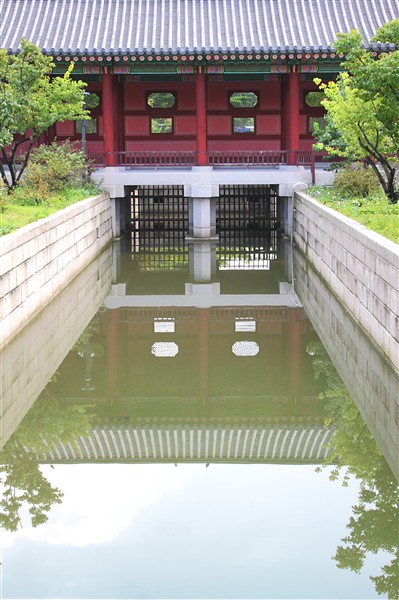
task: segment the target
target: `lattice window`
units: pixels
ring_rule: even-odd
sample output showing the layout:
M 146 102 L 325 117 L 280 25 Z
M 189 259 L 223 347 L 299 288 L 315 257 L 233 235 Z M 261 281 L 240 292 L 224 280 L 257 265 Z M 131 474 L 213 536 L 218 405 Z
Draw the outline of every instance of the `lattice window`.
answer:
M 247 357 L 256 356 L 259 352 L 259 345 L 254 341 L 242 340 L 234 343 L 232 349 L 233 354 L 239 357 Z

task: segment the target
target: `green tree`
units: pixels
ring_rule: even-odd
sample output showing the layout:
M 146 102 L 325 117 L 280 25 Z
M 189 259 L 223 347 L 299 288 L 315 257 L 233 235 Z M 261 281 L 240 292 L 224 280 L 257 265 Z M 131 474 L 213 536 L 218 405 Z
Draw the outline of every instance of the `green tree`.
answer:
M 258 103 L 258 99 L 257 95 L 253 92 L 234 92 L 230 97 L 230 103 L 233 107 L 238 108 L 249 108 L 254 107 Z
M 345 71 L 339 75 L 336 81 L 322 83 L 320 79 L 314 79 L 326 96 L 322 102 L 327 112 L 328 120 L 323 134 L 316 128 L 315 136 L 319 141 L 314 147 L 318 150 L 325 150 L 330 154 L 349 160 L 362 160 L 373 169 L 386 195 L 391 203 L 398 202 L 399 192 L 396 179 L 399 159 L 399 50 L 382 53 L 376 57 L 370 52 L 363 48 L 362 36 L 356 30 L 346 34 L 338 34 L 335 45 L 337 52 L 345 55 L 343 63 Z M 378 30 L 375 36 L 380 40 L 386 36 L 393 40 L 397 25 Z
M 49 145 L 42 144 L 37 148 L 33 148 L 31 153 L 29 162 L 22 181 L 20 183 L 25 199 L 33 199 L 38 203 L 47 197 L 53 192 L 67 188 L 80 187 L 86 179 L 87 162 L 85 154 L 68 140 L 61 143 L 53 142 Z
M 312 357 L 316 378 L 325 377 L 327 389 L 319 396 L 326 401 L 327 420 L 326 424 L 335 428 L 335 433 L 329 444 L 329 454 L 324 466 L 334 464 L 330 479 L 337 480 L 343 472 L 342 485 L 348 485 L 350 477 L 354 477 L 360 481 L 359 497 L 347 526 L 348 535 L 344 537 L 333 558 L 336 562 L 338 568 L 360 572 L 368 554 L 384 551 L 391 555 L 391 562 L 383 566 L 380 575 L 371 577 L 377 592 L 387 594 L 391 600 L 399 599 L 399 486 L 386 461 L 334 367 L 326 352 L 320 343 L 311 343 L 307 350 Z
M 380 28 L 378 28 L 375 35 L 371 39 L 372 42 L 377 42 L 394 44 L 399 47 L 399 18 L 383 24 Z
M 23 505 L 29 505 L 29 510 L 32 526 L 35 527 L 47 521 L 47 515 L 52 505 L 61 503 L 63 494 L 58 488 L 52 486 L 41 471 L 35 454 L 26 449 L 17 439 L 12 439 L 2 452 L 2 461 L 6 461 L 0 467 L 0 480 L 4 489 L 0 503 L 0 526 L 4 529 L 15 532 L 22 524 L 19 512 Z
M 22 507 L 28 505 L 31 523 L 35 527 L 47 521 L 49 512 L 53 504 L 61 504 L 63 494 L 58 488 L 51 485 L 40 470 L 39 461 L 41 456 L 51 449 L 52 445 L 61 442 L 74 444 L 77 450 L 76 439 L 80 436 L 86 436 L 90 428 L 91 417 L 88 411 L 89 405 L 66 406 L 55 398 L 45 391 L 25 417 L 16 431 L 2 451 L 2 462 L 0 466 L 0 482 L 4 488 L 0 502 L 0 526 L 11 531 L 15 531 L 22 526 L 20 511 Z
M 84 107 L 84 94 L 85 82 L 71 80 L 72 64 L 63 77 L 51 77 L 50 73 L 53 66 L 53 59 L 42 54 L 39 48 L 26 40 L 21 40 L 21 50 L 17 55 L 8 54 L 5 49 L 0 49 L 0 151 L 3 164 L 0 162 L 0 175 L 5 186 L 11 189 L 17 185 L 28 163 L 31 149 L 45 131 L 58 121 L 75 120 L 89 117 Z M 8 179 L 4 164 L 8 167 L 9 173 Z
M 153 92 L 148 96 L 147 101 L 148 105 L 152 108 L 170 108 L 174 106 L 176 101 L 174 94 L 167 92 Z

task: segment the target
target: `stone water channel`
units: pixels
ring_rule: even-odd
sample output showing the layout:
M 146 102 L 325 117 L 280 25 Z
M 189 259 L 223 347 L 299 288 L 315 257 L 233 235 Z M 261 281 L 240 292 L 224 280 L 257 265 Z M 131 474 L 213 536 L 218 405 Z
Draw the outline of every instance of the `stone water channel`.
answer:
M 384 406 L 397 390 L 398 380 L 301 256 L 272 230 L 261 236 L 253 231 L 239 239 L 185 244 L 156 230 L 145 243 L 136 236 L 123 238 L 96 258 L 3 352 L 3 393 L 6 403 L 11 400 L 14 417 L 5 424 L 4 438 L 10 438 L 2 453 L 1 598 L 396 598 L 398 580 L 398 484 L 390 468 L 397 472 L 397 446 L 386 449 Z

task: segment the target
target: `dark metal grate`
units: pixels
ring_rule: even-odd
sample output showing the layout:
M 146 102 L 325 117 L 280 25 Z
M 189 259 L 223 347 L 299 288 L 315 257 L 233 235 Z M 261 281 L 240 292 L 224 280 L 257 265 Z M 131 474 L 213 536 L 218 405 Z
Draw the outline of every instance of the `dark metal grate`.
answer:
M 275 229 L 277 225 L 277 190 L 272 186 L 257 186 L 235 185 L 233 186 L 220 186 L 219 198 L 217 204 L 216 214 L 217 226 L 217 231 L 231 231 L 235 230 L 242 231 L 262 231 L 266 229 Z
M 220 195 L 216 210 L 217 229 L 220 241 L 218 252 L 219 269 L 237 270 L 256 269 L 269 270 L 271 261 L 277 258 L 277 190 L 272 186 L 250 186 L 238 185 L 236 186 L 220 186 Z
M 132 252 L 139 258 L 141 270 L 159 270 L 166 271 L 187 268 L 188 262 L 188 250 L 185 244 L 185 236 L 188 230 L 188 200 L 184 196 L 184 186 L 143 186 L 131 191 Z
M 131 206 L 132 230 L 142 232 L 154 231 L 177 232 L 186 232 L 188 229 L 188 200 L 184 196 L 184 190 L 183 186 L 144 186 L 132 191 L 131 196 L 132 199 Z

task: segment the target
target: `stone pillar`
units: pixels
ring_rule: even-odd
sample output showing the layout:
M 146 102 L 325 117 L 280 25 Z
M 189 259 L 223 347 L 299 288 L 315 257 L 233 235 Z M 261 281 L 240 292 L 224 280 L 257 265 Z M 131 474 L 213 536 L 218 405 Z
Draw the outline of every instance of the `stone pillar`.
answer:
M 120 198 L 112 197 L 110 199 L 111 205 L 111 209 L 112 229 L 113 237 L 116 238 L 120 237 L 121 229 Z
M 299 99 L 299 74 L 295 65 L 293 65 L 292 70 L 288 75 L 287 101 L 285 104 L 287 131 L 287 136 L 288 164 L 296 164 L 296 153 L 299 149 L 300 130 L 299 125 L 299 112 L 300 108 Z
M 121 252 L 121 245 L 120 240 L 114 240 L 112 246 L 112 264 L 111 277 L 111 281 L 113 285 L 117 285 L 121 272 L 122 257 Z
M 293 218 L 292 220 L 293 212 L 293 201 L 292 196 L 285 196 L 279 198 L 280 210 L 280 226 L 283 230 L 284 236 L 289 238 L 292 236 Z
M 115 132 L 113 116 L 114 112 L 113 78 L 112 74 L 104 66 L 104 72 L 102 76 L 102 101 L 103 121 L 104 151 L 106 154 L 106 166 L 115 166 Z
M 185 185 L 184 195 L 189 198 L 189 236 L 199 239 L 206 239 L 216 236 L 216 198 L 219 193 L 219 186 L 215 184 L 202 184 Z M 193 167 L 193 171 L 199 169 L 204 180 L 207 174 L 208 170 L 212 171 L 212 167 Z
M 131 229 L 131 215 L 130 198 L 129 194 L 120 200 L 120 226 L 121 232 L 125 232 Z
M 199 66 L 197 69 L 196 78 L 196 144 L 197 166 L 205 166 L 208 164 L 207 155 L 207 144 L 206 99 L 206 85 L 205 74 L 203 71 L 203 67 Z
M 210 201 L 210 217 L 211 235 L 214 236 L 216 235 L 216 198 L 211 196 Z
M 214 274 L 216 265 L 216 249 L 215 242 L 207 241 L 197 241 L 189 244 L 189 264 L 190 278 L 192 282 L 197 284 L 210 283 Z
M 210 198 L 193 198 L 193 228 L 192 235 L 197 238 L 210 238 L 211 236 L 210 202 Z

